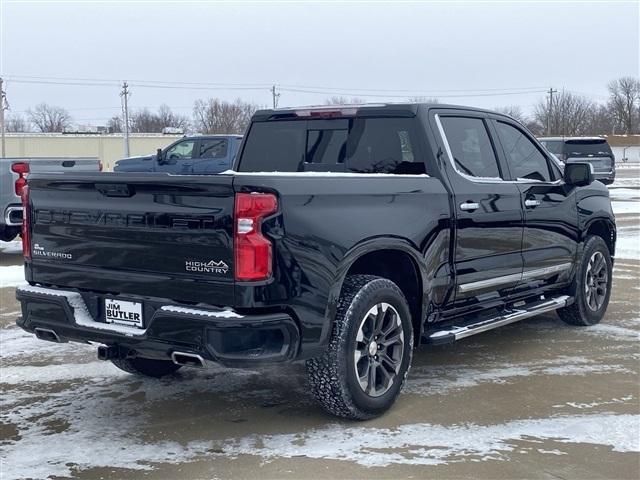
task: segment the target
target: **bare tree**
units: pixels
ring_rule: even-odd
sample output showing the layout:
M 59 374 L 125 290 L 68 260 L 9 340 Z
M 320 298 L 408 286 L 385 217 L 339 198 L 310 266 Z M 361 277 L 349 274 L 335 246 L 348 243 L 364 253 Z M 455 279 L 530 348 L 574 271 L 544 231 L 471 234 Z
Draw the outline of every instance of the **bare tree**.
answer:
M 367 102 L 365 100 L 357 97 L 348 98 L 343 96 L 334 96 L 325 100 L 325 105 L 349 105 L 362 104 Z
M 494 110 L 495 111 L 502 114 L 507 115 L 513 118 L 522 124 L 526 124 L 528 120 L 524 114 L 520 106 L 516 105 L 508 105 L 510 106 L 499 107 L 495 107 Z
M 596 107 L 594 103 L 585 97 L 563 90 L 554 97 L 552 105 L 545 99 L 539 101 L 534 108 L 534 120 L 540 125 L 545 126 L 549 125 L 551 130 L 550 134 L 563 135 L 582 135 L 587 133 L 590 118 Z
M 198 99 L 194 105 L 194 126 L 196 130 L 202 133 L 244 133 L 250 121 L 251 117 L 258 107 L 254 104 L 246 103 L 239 99 L 232 102 L 228 102 L 215 98 L 211 98 L 206 100 Z
M 133 133 L 159 133 L 161 130 L 158 117 L 148 109 L 144 108 L 131 113 L 129 117 L 130 127 L 130 131 Z
M 628 134 L 640 131 L 640 79 L 632 77 L 623 77 L 609 82 L 608 89 L 610 94 L 609 103 L 614 117 L 623 129 L 623 133 Z
M 116 115 L 109 119 L 107 123 L 107 126 L 109 133 L 122 133 L 123 129 L 123 124 L 122 117 L 118 115 Z
M 614 133 L 616 128 L 616 123 L 617 123 L 610 104 L 599 104 L 595 106 L 590 115 L 584 133 L 591 135 L 600 135 Z
M 9 114 L 5 120 L 5 127 L 7 132 L 28 132 L 31 130 L 28 122 L 21 115 L 17 114 Z
M 64 128 L 70 126 L 72 119 L 68 111 L 61 107 L 52 106 L 45 103 L 41 103 L 32 109 L 27 110 L 27 114 L 30 121 L 40 132 L 62 132 Z
M 165 127 L 188 128 L 189 122 L 187 117 L 173 113 L 168 105 L 164 104 L 159 107 L 157 114 L 152 112 L 146 108 L 139 110 L 131 114 L 130 119 L 131 132 L 138 133 L 160 133 Z

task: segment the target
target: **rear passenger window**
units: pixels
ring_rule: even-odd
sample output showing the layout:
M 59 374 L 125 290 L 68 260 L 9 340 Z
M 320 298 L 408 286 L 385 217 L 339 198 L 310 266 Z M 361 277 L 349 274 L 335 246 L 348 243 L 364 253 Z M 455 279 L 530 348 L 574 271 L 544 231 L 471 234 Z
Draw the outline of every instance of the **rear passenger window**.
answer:
M 551 176 L 548 163 L 546 158 L 536 146 L 523 132 L 511 125 L 501 122 L 496 122 L 496 128 L 506 156 L 510 171 L 513 177 L 518 178 L 543 181 L 551 181 Z
M 204 139 L 200 141 L 200 145 L 199 158 L 212 158 L 217 159 L 226 157 L 227 153 L 228 145 L 228 141 L 225 139 Z
M 484 121 L 478 118 L 462 117 L 441 117 L 440 120 L 452 155 L 456 170 L 466 175 L 474 177 L 500 179 L 500 173 L 496 156 Z

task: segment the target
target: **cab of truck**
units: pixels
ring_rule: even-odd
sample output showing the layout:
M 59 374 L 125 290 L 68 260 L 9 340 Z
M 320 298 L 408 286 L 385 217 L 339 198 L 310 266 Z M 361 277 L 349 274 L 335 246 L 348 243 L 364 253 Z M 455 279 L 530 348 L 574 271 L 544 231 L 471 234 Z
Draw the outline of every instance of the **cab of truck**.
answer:
M 185 136 L 163 149 L 158 149 L 156 153 L 152 155 L 128 158 L 117 161 L 114 168 L 114 172 L 163 172 L 175 174 L 215 174 L 230 169 L 242 139 L 242 135 L 203 135 L 201 136 Z

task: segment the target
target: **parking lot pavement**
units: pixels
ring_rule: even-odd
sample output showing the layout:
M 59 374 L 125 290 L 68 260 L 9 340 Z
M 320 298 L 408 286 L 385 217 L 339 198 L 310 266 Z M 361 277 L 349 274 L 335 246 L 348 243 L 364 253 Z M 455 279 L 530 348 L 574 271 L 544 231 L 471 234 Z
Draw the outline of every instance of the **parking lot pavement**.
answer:
M 619 181 L 610 188 L 618 221 L 619 247 L 615 265 L 613 296 L 603 323 L 587 329 L 567 326 L 551 313 L 449 345 L 418 350 L 406 389 L 393 409 L 381 418 L 361 423 L 341 421 L 326 415 L 314 404 L 306 385 L 303 365 L 290 365 L 253 370 L 232 370 L 216 367 L 205 370 L 183 369 L 172 377 L 158 380 L 133 377 L 95 358 L 95 347 L 76 343 L 58 344 L 38 341 L 14 326 L 19 309 L 14 297 L 14 286 L 21 282 L 19 244 L 0 244 L 0 317 L 2 478 L 65 476 L 84 478 L 285 478 L 461 478 L 638 478 L 640 469 L 640 168 L 619 169 Z

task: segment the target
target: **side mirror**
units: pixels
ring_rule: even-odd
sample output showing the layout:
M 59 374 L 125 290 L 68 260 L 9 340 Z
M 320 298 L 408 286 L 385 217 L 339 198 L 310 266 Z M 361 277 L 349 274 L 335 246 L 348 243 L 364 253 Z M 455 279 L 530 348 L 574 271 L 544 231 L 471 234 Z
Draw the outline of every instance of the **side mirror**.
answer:
M 578 186 L 586 186 L 594 182 L 593 167 L 591 163 L 566 163 L 564 167 L 564 180 L 567 185 Z
M 158 164 L 163 164 L 164 162 L 163 158 L 163 154 L 162 149 L 158 148 L 156 153 Z

